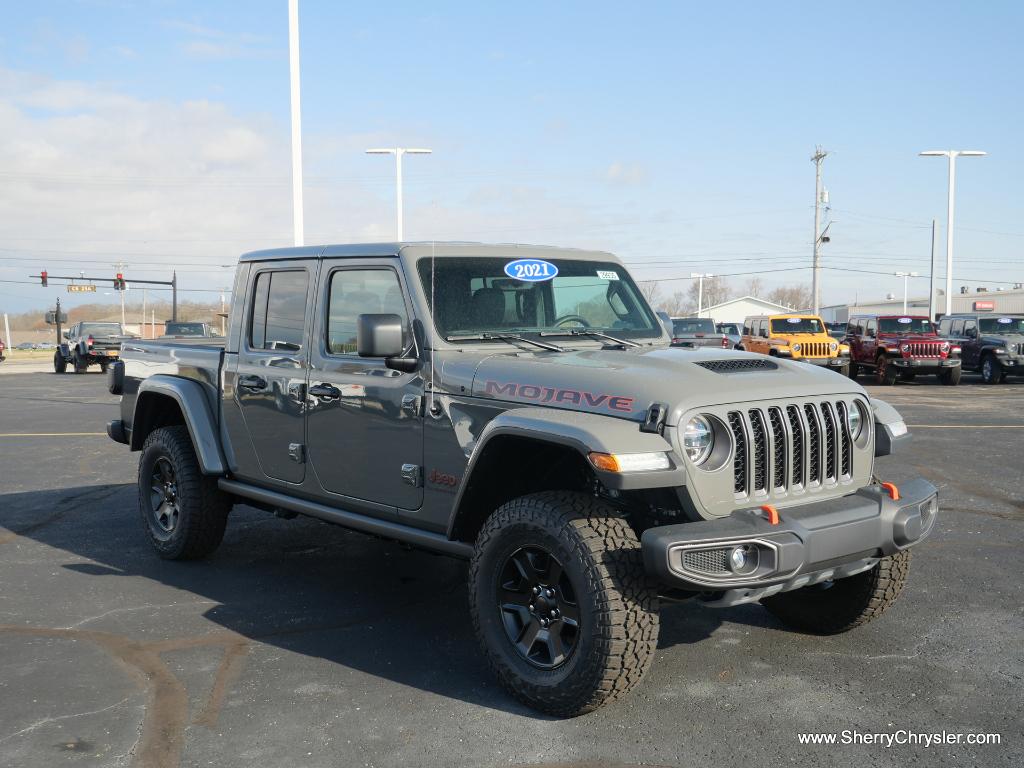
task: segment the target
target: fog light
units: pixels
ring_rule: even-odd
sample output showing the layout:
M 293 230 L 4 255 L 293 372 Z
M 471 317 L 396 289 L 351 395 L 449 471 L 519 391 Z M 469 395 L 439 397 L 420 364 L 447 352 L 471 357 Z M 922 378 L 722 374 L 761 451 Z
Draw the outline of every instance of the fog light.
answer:
M 729 553 L 728 557 L 730 570 L 734 573 L 739 574 L 746 574 L 750 573 L 756 569 L 758 560 L 756 548 L 750 545 L 742 545 L 733 548 Z

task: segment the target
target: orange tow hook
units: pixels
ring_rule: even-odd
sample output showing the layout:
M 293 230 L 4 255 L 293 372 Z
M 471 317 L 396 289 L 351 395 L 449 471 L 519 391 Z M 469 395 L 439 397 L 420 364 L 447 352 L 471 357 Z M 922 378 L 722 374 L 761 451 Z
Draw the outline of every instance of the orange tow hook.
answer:
M 895 484 L 887 482 L 881 483 L 881 487 L 886 490 L 892 500 L 900 500 L 900 494 L 898 489 Z
M 760 505 L 760 510 L 766 513 L 767 519 L 770 525 L 775 526 L 780 524 L 780 517 L 776 508 L 771 505 Z

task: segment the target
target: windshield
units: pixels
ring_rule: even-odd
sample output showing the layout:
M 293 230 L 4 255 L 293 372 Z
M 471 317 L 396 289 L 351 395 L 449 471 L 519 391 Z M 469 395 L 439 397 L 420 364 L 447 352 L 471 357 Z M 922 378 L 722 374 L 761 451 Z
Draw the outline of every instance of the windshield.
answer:
M 618 337 L 656 339 L 663 333 L 662 326 L 643 298 L 629 274 L 617 263 L 553 258 L 549 260 L 527 259 L 513 260 L 491 257 L 445 257 L 437 259 L 421 258 L 417 266 L 425 295 L 431 308 L 437 330 L 444 337 L 496 333 L 537 334 L 544 332 L 586 330 L 605 332 Z M 430 274 L 434 263 L 433 282 Z
M 1011 334 L 1024 334 L 1024 317 L 990 317 L 986 318 L 979 318 L 979 326 L 982 334 L 996 334 L 1000 335 Z
M 680 336 L 699 333 L 716 333 L 714 324 L 711 319 L 703 318 L 685 318 L 683 319 L 673 319 L 673 336 Z
M 913 317 L 903 317 L 899 318 L 883 318 L 879 320 L 879 332 L 885 334 L 934 334 L 935 330 L 933 324 L 925 318 Z
M 817 318 L 781 318 L 781 319 L 771 319 L 771 331 L 775 334 L 816 334 L 823 333 L 822 322 Z
M 168 335 L 193 336 L 203 336 L 205 333 L 205 326 L 202 322 L 192 323 L 181 322 L 179 323 L 171 323 L 167 324 L 165 332 Z
M 738 324 L 724 323 L 718 325 L 717 328 L 720 333 L 727 334 L 739 335 L 739 329 Z
M 108 336 L 123 335 L 120 323 L 83 323 L 81 327 L 81 335 L 104 336 Z

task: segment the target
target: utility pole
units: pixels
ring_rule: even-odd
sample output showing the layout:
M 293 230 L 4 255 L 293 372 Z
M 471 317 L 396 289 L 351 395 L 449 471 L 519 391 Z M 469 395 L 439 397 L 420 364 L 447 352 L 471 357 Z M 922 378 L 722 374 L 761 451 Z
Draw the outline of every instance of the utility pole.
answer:
M 820 249 L 822 238 L 820 231 L 822 192 L 822 163 L 828 153 L 819 145 L 811 159 L 815 164 L 815 197 L 814 220 L 813 257 L 812 292 L 813 298 L 813 311 L 816 316 L 820 310 Z
M 176 322 L 178 319 L 178 314 L 177 310 L 178 306 L 177 291 L 177 281 L 176 270 L 172 272 L 172 279 L 171 283 L 172 291 L 172 321 Z
M 147 302 L 147 289 L 143 288 L 143 293 L 142 316 L 142 321 L 140 327 L 140 334 L 141 338 L 145 339 L 146 312 Z
M 905 315 L 908 311 L 908 281 L 909 277 L 918 277 L 918 272 L 908 272 L 898 271 L 893 273 L 895 276 L 904 278 L 903 307 L 903 312 Z
M 366 154 L 390 154 L 395 156 L 396 160 L 396 220 L 397 242 L 404 242 L 403 212 L 403 186 L 402 159 L 405 154 L 431 154 L 433 150 L 424 148 L 411 148 L 397 147 L 395 148 L 377 148 L 365 150 Z
M 930 321 L 935 321 L 935 271 L 936 249 L 936 219 L 933 218 L 931 226 L 931 262 L 929 278 L 929 289 L 928 312 Z
M 120 290 L 121 314 L 121 324 L 123 330 L 126 322 L 125 307 L 125 289 Z M 119 275 L 123 273 L 126 266 L 123 262 L 119 261 L 117 264 L 112 265 L 117 271 Z
M 300 63 L 298 5 L 298 0 L 289 0 L 289 58 L 291 114 L 292 177 L 294 246 L 304 246 L 303 182 L 302 171 Z
M 698 299 L 697 318 L 701 317 L 702 312 L 703 284 L 703 280 L 706 278 L 711 278 L 715 275 L 708 273 L 691 273 L 691 278 L 695 278 L 698 279 Z

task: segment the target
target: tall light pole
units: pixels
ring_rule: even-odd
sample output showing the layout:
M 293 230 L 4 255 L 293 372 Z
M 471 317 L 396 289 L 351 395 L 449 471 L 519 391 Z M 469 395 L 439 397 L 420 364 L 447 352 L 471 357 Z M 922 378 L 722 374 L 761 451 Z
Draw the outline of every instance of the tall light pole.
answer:
M 946 240 L 946 265 L 945 314 L 950 314 L 952 310 L 953 232 L 955 193 L 955 175 L 956 157 L 961 156 L 971 157 L 978 156 L 985 156 L 987 152 L 974 150 L 932 150 L 919 153 L 919 156 L 943 156 L 948 158 L 948 190 Z
M 916 272 L 906 272 L 898 271 L 893 273 L 895 276 L 904 278 L 903 307 L 903 312 L 905 315 L 908 311 L 908 281 L 909 277 L 916 277 L 920 274 Z
M 703 280 L 706 278 L 711 278 L 715 275 L 708 273 L 691 273 L 690 277 L 698 279 L 698 300 L 697 317 L 701 317 L 702 311 L 703 285 Z
M 823 242 L 827 242 L 820 231 L 820 208 L 822 200 L 822 162 L 828 154 L 819 145 L 811 159 L 816 165 L 815 180 L 815 195 L 812 276 L 812 293 L 813 311 L 816 316 L 819 312 L 820 306 L 820 247 Z
M 405 154 L 431 154 L 433 150 L 422 148 L 410 148 L 396 147 L 394 148 L 383 148 L 367 149 L 366 154 L 387 154 L 394 155 L 396 159 L 396 209 L 397 231 L 397 241 L 401 243 L 404 239 L 403 220 L 403 191 L 402 168 L 402 159 Z
M 291 114 L 292 177 L 294 246 L 304 246 L 304 231 L 301 124 L 300 83 L 299 29 L 298 14 L 298 0 L 289 0 L 289 55 Z

